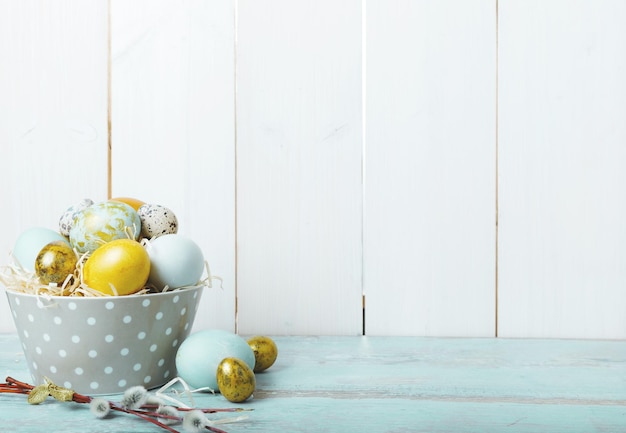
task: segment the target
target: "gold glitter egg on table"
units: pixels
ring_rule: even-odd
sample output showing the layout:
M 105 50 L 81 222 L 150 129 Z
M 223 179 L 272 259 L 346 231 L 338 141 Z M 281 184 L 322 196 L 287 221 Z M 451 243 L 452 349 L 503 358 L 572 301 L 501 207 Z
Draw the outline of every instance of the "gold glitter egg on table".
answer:
M 108 295 L 127 295 L 135 293 L 144 287 L 150 273 L 150 259 L 147 252 L 139 242 L 129 239 L 118 239 L 107 243 L 95 250 L 85 263 L 83 269 L 83 278 L 86 285 L 95 290 Z
M 278 355 L 278 349 L 275 343 L 271 338 L 264 336 L 254 336 L 247 340 L 247 341 L 254 353 L 255 357 L 255 361 L 254 372 L 260 372 L 265 370 L 272 366 L 276 360 Z
M 78 258 L 73 249 L 64 241 L 54 241 L 45 245 L 38 254 L 35 261 L 35 272 L 41 283 L 46 284 L 53 283 L 62 284 L 70 274 L 74 274 Z
M 229 402 L 240 403 L 248 399 L 253 393 L 256 386 L 256 379 L 253 371 L 243 360 L 233 357 L 229 357 L 224 359 L 219 363 L 216 374 L 219 391 Z

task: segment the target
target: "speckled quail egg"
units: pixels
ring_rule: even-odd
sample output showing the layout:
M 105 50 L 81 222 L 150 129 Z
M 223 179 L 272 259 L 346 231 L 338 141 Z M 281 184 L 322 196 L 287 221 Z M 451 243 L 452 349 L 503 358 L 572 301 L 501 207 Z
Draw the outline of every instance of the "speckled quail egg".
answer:
M 149 239 L 167 234 L 175 234 L 178 230 L 178 221 L 176 215 L 169 208 L 156 204 L 143 204 L 137 211 L 141 220 L 142 231 L 141 233 L 143 237 Z

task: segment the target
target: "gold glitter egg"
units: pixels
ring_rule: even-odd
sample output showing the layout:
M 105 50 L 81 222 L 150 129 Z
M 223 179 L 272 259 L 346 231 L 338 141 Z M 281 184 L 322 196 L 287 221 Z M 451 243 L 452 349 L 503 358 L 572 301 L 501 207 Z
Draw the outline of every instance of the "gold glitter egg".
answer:
M 253 351 L 255 356 L 255 361 L 254 372 L 260 372 L 265 370 L 272 366 L 276 360 L 278 355 L 278 349 L 275 343 L 271 338 L 264 336 L 256 336 L 246 340 Z
M 56 283 L 60 285 L 64 282 L 67 276 L 74 273 L 78 259 L 76 254 L 72 248 L 65 241 L 54 241 L 45 245 L 38 254 L 35 261 L 35 272 L 39 279 L 43 284 Z
M 229 402 L 240 403 L 248 399 L 254 392 L 256 385 L 256 379 L 253 371 L 243 360 L 233 357 L 227 357 L 219 363 L 216 374 L 219 391 Z

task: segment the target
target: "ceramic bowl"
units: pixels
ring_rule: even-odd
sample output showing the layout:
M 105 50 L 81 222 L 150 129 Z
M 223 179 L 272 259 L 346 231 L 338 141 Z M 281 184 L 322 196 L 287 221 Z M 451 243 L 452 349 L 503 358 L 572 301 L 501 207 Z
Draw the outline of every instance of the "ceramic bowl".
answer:
M 11 312 L 34 384 L 42 384 L 46 377 L 56 384 L 87 395 L 120 393 L 132 386 L 141 385 L 148 389 L 163 385 L 176 376 L 175 357 L 177 349 L 189 334 L 194 321 L 203 286 L 161 293 L 111 297 L 47 297 L 21 293 L 6 290 Z

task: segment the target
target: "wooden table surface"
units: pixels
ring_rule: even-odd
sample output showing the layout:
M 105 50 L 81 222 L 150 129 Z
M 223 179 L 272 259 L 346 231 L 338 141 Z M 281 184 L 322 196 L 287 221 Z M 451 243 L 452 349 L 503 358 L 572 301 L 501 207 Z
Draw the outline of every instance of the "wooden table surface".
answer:
M 477 339 L 448 339 L 368 336 L 364 337 L 274 337 L 279 349 L 279 358 L 272 368 L 257 375 L 257 389 L 252 400 L 239 405 L 228 402 L 219 394 L 195 395 L 196 405 L 202 407 L 241 407 L 253 409 L 246 420 L 220 426 L 230 433 L 243 432 L 410 432 L 626 432 L 626 341 L 608 341 Z M 134 432 L 144 433 L 165 431 L 135 417 L 118 413 L 103 420 L 96 419 L 85 405 L 58 402 L 51 399 L 38 406 L 28 405 L 24 395 L 0 394 L 0 431 L 84 433 Z M 5 375 L 32 383 L 16 335 L 0 335 L 0 368 Z M 119 402 L 120 395 L 106 397 Z

